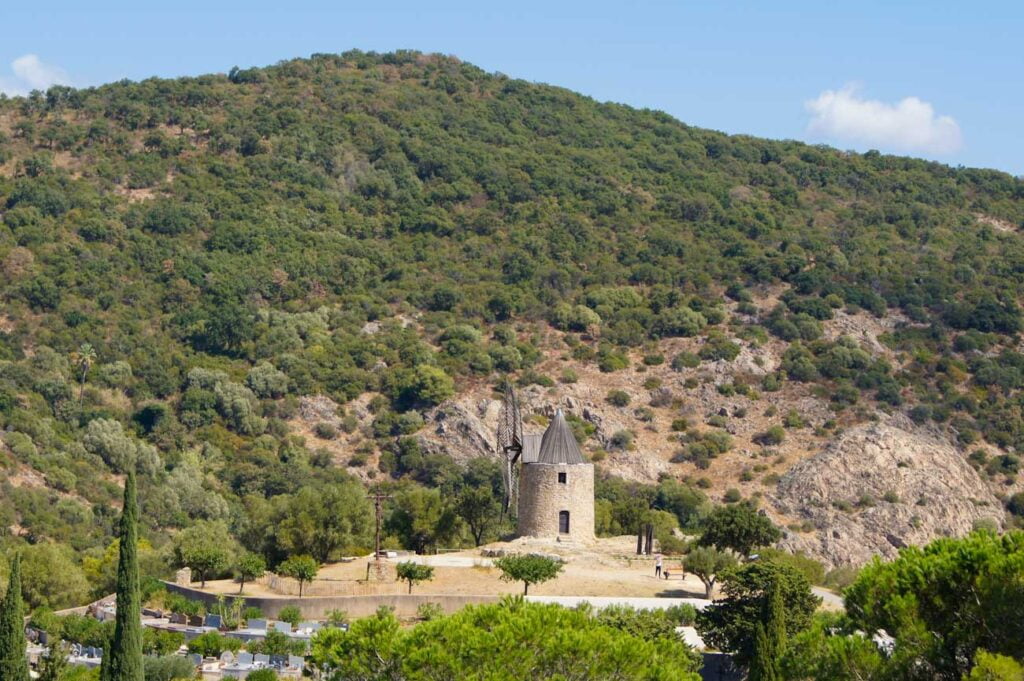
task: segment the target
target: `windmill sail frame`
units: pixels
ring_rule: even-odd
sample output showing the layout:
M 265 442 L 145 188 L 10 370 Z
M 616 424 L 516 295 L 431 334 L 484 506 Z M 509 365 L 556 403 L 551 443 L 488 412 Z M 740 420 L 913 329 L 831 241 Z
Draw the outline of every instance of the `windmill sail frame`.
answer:
M 519 471 L 516 465 L 523 451 L 523 429 L 520 408 L 511 384 L 506 380 L 503 387 L 503 396 L 497 432 L 497 450 L 502 459 L 502 471 L 504 490 L 503 513 L 514 513 L 518 502 Z

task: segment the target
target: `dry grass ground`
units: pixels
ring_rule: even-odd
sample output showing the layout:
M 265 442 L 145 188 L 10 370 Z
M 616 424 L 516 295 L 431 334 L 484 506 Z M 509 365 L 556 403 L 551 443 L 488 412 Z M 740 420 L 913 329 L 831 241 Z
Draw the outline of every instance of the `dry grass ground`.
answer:
M 699 580 L 691 575 L 679 579 L 678 559 L 666 558 L 665 565 L 673 574 L 670 580 L 655 578 L 653 558 L 629 556 L 634 540 L 631 536 L 599 540 L 593 544 L 572 546 L 547 542 L 519 540 L 509 543 L 490 544 L 483 548 L 541 552 L 562 555 L 567 562 L 563 572 L 554 580 L 531 588 L 530 595 L 567 596 L 674 597 L 704 597 L 704 589 Z M 500 578 L 501 572 L 475 549 L 428 557 L 426 561 L 435 565 L 434 579 L 414 587 L 414 593 L 436 595 L 488 595 L 521 593 L 523 584 L 503 582 Z M 313 596 L 407 593 L 407 584 L 394 581 L 382 583 L 365 581 L 369 556 L 350 561 L 331 564 L 322 568 L 315 583 L 305 592 Z M 252 596 L 280 596 L 289 595 L 264 583 L 246 585 L 245 594 Z M 235 594 L 239 590 L 237 584 L 229 580 L 207 582 L 207 590 L 218 593 Z M 389 560 L 392 565 L 404 558 Z M 290 585 L 284 591 L 292 592 Z

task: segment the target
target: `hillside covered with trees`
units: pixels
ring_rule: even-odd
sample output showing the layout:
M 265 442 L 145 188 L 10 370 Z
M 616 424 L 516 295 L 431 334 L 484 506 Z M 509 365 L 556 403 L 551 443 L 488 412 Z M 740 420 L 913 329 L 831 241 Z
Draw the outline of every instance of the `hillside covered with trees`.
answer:
M 787 344 L 780 368 L 752 385 L 740 375 L 732 389 L 770 392 L 806 383 L 839 412 L 855 404 L 905 414 L 968 447 L 983 441 L 1000 454 L 974 456 L 975 467 L 1006 483 L 1009 514 L 1024 515 L 1024 496 L 1012 496 L 1024 435 L 1024 356 L 1019 347 L 1024 287 L 1024 182 L 1003 173 L 719 133 L 690 127 L 662 113 L 600 103 L 562 89 L 491 74 L 452 58 L 408 52 L 348 52 L 215 75 L 74 89 L 59 86 L 0 104 L 0 542 L 24 546 L 21 568 L 31 607 L 71 605 L 112 588 L 118 547 L 112 543 L 125 472 L 138 471 L 143 571 L 151 576 L 204 558 L 210 573 L 227 573 L 244 546 L 271 565 L 306 554 L 321 562 L 371 546 L 371 514 L 364 483 L 373 480 L 394 494 L 386 529 L 395 542 L 420 550 L 495 538 L 500 476 L 495 462 L 482 459 L 465 468 L 418 445 L 424 412 L 471 386 L 496 385 L 507 374 L 524 386 L 572 379 L 535 370 L 554 331 L 564 357 L 610 373 L 630 370 L 635 353 L 681 367 L 734 359 L 742 347 L 774 340 Z M 642 490 L 610 477 L 599 484 L 607 531 L 624 530 L 650 506 L 691 527 L 709 506 L 703 491 L 683 479 L 723 447 L 723 436 L 686 434 L 681 424 L 679 473 Z M 904 358 L 898 365 L 866 352 L 850 339 L 824 340 L 821 326 L 841 309 L 906 319 L 885 341 Z M 340 434 L 327 424 L 311 438 L 291 426 L 303 396 L 324 395 L 340 405 L 341 430 L 361 433 L 357 452 L 342 466 L 319 444 Z M 657 343 L 680 336 L 697 340 L 698 352 L 658 359 Z M 232 552 L 214 561 L 202 551 L 212 545 Z M 351 405 L 360 398 L 371 416 L 363 423 Z

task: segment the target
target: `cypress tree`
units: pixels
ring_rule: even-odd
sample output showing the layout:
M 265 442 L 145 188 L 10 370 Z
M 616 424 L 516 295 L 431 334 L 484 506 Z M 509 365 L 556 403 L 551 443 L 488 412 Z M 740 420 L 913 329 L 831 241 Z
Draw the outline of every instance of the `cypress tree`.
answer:
M 788 637 L 786 629 L 784 604 L 780 586 L 776 584 L 773 588 L 768 603 L 768 608 L 766 620 L 766 633 L 774 648 L 776 660 L 780 659 L 785 651 Z
M 119 553 L 116 588 L 116 613 L 113 637 L 108 651 L 105 651 L 101 672 L 101 681 L 144 681 L 141 616 L 141 600 L 137 557 L 138 519 L 135 473 L 130 470 L 125 483 L 123 512 L 120 520 Z
M 786 645 L 786 633 L 784 615 L 784 606 L 780 588 L 776 585 L 772 588 L 764 609 L 764 621 L 756 623 L 753 658 L 749 670 L 748 681 L 779 681 L 782 677 L 780 669 L 780 661 Z
M 11 566 L 7 593 L 0 607 L 0 680 L 5 681 L 29 681 L 30 677 L 26 651 L 26 641 L 24 629 L 24 612 L 21 589 L 20 568 L 20 554 L 15 554 Z
M 748 675 L 748 681 L 779 681 L 777 670 L 778 665 L 773 644 L 763 624 L 759 622 L 755 628 L 754 650 Z

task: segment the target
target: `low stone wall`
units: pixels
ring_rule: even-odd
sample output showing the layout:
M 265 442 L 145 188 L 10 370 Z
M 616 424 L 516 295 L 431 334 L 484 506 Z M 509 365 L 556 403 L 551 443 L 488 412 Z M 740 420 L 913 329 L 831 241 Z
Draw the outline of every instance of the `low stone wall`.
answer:
M 374 614 L 380 606 L 392 607 L 399 618 L 415 616 L 420 605 L 427 603 L 436 603 L 447 613 L 455 612 L 470 604 L 495 603 L 501 599 L 498 595 L 468 595 L 392 594 L 374 594 L 369 595 L 337 596 L 282 597 L 242 596 L 247 606 L 258 607 L 266 617 L 274 618 L 287 606 L 298 606 L 304 617 L 314 619 L 326 617 L 331 610 L 343 610 L 351 617 L 362 617 Z M 209 606 L 216 603 L 217 595 L 190 587 L 164 582 L 168 591 L 180 594 L 190 599 L 202 601 Z M 229 600 L 235 598 L 228 593 Z

